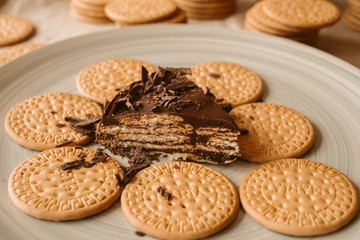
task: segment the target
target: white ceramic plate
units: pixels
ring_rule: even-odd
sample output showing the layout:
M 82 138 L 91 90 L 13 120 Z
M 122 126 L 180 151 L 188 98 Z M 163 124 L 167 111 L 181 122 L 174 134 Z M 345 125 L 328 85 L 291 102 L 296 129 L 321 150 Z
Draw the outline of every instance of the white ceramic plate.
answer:
M 0 239 L 88 239 L 139 239 L 134 229 L 125 218 L 118 202 L 101 214 L 82 220 L 66 222 L 53 222 L 34 219 L 17 210 L 8 197 L 7 182 L 11 172 L 20 162 L 37 153 L 19 146 L 8 137 L 4 130 L 4 118 L 9 109 L 19 101 L 37 94 L 53 91 L 63 91 L 76 93 L 75 78 L 81 69 L 95 62 L 115 57 L 123 57 L 141 59 L 161 66 L 184 67 L 206 61 L 225 61 L 236 62 L 257 72 L 266 84 L 266 89 L 263 99 L 267 102 L 277 103 L 293 108 L 307 116 L 316 127 L 316 138 L 315 145 L 303 158 L 325 163 L 339 170 L 349 177 L 358 189 L 360 181 L 360 70 L 334 57 L 310 47 L 283 39 L 240 31 L 212 27 L 160 25 L 162 26 L 145 26 L 102 32 L 70 39 L 44 47 L 17 59 L 0 68 L 0 144 Z M 269 231 L 254 221 L 241 208 L 238 217 L 226 229 L 210 238 L 214 239 L 287 239 L 292 237 Z M 258 164 L 240 161 L 231 165 L 215 167 L 232 180 L 238 188 L 246 173 Z M 352 222 L 338 232 L 318 238 L 327 239 L 360 239 L 360 226 L 359 215 Z M 152 238 L 146 235 L 143 239 Z

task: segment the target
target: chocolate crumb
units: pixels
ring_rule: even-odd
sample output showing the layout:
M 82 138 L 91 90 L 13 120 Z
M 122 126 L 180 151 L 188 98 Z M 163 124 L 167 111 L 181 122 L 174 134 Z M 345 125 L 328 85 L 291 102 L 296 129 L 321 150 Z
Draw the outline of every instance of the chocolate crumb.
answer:
M 68 170 L 67 173 L 71 173 L 71 170 Z
M 71 140 L 65 139 L 63 142 L 55 146 L 56 147 L 62 147 L 73 142 L 73 140 Z
M 66 125 L 62 123 L 57 123 L 59 124 L 55 124 L 57 125 L 55 126 L 60 128 L 65 126 Z
M 209 76 L 215 78 L 220 78 L 220 74 L 216 73 L 209 73 Z
M 249 132 L 249 130 L 247 129 L 239 129 L 240 131 L 240 135 L 247 135 Z
M 81 146 L 75 146 L 75 149 L 83 149 L 83 147 Z
M 53 110 L 49 113 L 54 114 L 58 113 L 57 112 Z
M 77 156 L 79 158 L 83 158 L 87 155 L 83 152 L 80 152 Z
M 145 236 L 146 234 L 142 232 L 138 231 L 135 231 L 135 234 L 141 237 Z
M 183 205 L 179 205 L 183 208 L 187 208 Z
M 254 120 L 254 117 L 253 116 L 249 116 L 250 120 Z
M 158 192 L 169 201 L 171 200 L 172 194 L 167 191 L 166 189 L 161 186 L 159 186 L 157 190 L 157 192 Z
M 174 165 L 175 170 L 176 169 L 179 169 L 179 166 L 178 165 Z

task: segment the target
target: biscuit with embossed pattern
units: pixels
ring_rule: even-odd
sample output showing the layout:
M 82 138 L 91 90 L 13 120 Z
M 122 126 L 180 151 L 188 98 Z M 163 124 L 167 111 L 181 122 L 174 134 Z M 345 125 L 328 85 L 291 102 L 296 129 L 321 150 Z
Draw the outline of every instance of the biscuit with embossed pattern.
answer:
M 236 63 L 224 62 L 203 62 L 205 63 L 200 63 L 191 67 L 192 75 L 188 77 L 199 85 L 207 86 L 217 99 L 222 99 L 226 102 L 230 103 L 233 107 L 250 102 L 254 102 L 259 99 L 263 91 L 263 82 L 257 74 L 251 70 Z
M 10 109 L 5 119 L 5 129 L 8 135 L 17 143 L 27 148 L 35 150 L 43 150 L 50 149 L 63 144 L 68 143 L 68 145 L 83 145 L 94 139 L 94 135 L 85 134 L 75 130 L 71 126 L 71 122 L 65 118 L 69 117 L 81 120 L 86 120 L 90 114 L 97 116 L 102 116 L 102 109 L 99 104 L 83 96 L 68 93 L 58 92 L 54 92 L 37 95 L 24 100 L 18 103 Z
M 188 162 L 169 162 L 171 163 L 158 164 L 143 170 L 136 174 L 126 186 L 121 195 L 121 204 L 123 212 L 131 224 L 146 234 L 155 237 L 165 239 L 197 239 L 212 235 L 221 230 L 233 220 L 237 214 L 239 206 L 238 192 L 229 179 L 219 172 L 207 166 Z
M 98 162 L 89 168 L 84 166 L 68 169 L 62 169 L 58 166 L 83 158 L 85 162 L 90 163 L 96 154 L 96 150 L 87 148 L 71 147 L 63 147 L 44 151 L 33 156 L 21 163 L 15 168 L 10 176 L 8 184 L 8 191 L 11 199 L 17 208 L 27 214 L 37 218 L 58 221 L 78 219 L 90 216 L 100 212 L 106 209 L 117 200 L 121 192 L 116 175 L 117 173 L 122 177 L 117 161 L 108 156 L 104 162 Z
M 1 65 L 22 55 L 31 51 L 35 49 L 43 46 L 45 44 L 39 43 L 21 43 L 23 44 L 18 44 L 13 46 L 6 49 L 0 53 L 0 65 Z
M 267 0 L 262 2 L 263 9 L 266 14 L 280 23 L 288 26 L 301 28 L 308 29 L 315 28 L 319 28 L 331 25 L 337 22 L 340 18 L 341 14 L 339 8 L 330 1 L 298 0 Z
M 77 78 L 76 85 L 79 92 L 83 95 L 102 104 L 105 104 L 108 95 L 114 96 L 122 88 L 127 86 L 133 82 L 141 80 L 141 69 L 143 65 L 149 72 L 154 72 L 157 68 L 151 64 L 137 59 L 115 58 L 94 63 L 81 70 Z
M 18 16 L 0 14 L 0 46 L 2 46 L 14 44 L 22 41 L 29 37 L 32 33 L 34 29 L 34 27 L 32 23 L 28 20 Z
M 284 106 L 276 104 L 261 102 L 263 103 L 254 103 L 242 105 L 235 108 L 230 112 L 230 115 L 238 125 L 240 129 L 248 129 L 248 134 L 239 136 L 238 140 L 241 156 L 243 159 L 254 162 L 264 162 L 277 159 L 294 157 L 298 157 L 302 155 L 313 145 L 315 138 L 315 133 L 314 128 L 310 120 L 300 113 L 294 110 Z
M 167 18 L 175 13 L 177 9 L 177 5 L 171 0 L 117 0 L 113 0 L 105 5 L 105 12 L 108 17 L 114 21 L 123 23 L 132 24 L 138 24 L 152 22 Z
M 253 219 L 267 228 L 274 231 L 286 234 L 300 236 L 312 236 L 330 233 L 341 228 L 351 221 L 358 211 L 358 199 L 356 189 L 348 178 L 337 170 L 322 163 L 308 160 L 291 158 L 272 161 L 263 164 L 250 171 L 245 177 L 242 182 L 239 189 L 241 202 L 244 209 Z

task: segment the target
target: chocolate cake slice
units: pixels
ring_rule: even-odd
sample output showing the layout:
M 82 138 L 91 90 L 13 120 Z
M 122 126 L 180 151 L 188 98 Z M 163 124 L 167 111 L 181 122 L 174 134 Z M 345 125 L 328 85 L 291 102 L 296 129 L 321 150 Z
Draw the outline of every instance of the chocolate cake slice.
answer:
M 173 161 L 184 161 L 207 162 L 217 164 L 229 163 L 237 159 L 239 155 L 239 148 L 236 140 L 240 134 L 239 128 L 230 116 L 219 106 L 214 101 L 214 97 L 207 87 L 199 87 L 185 76 L 191 74 L 189 69 L 160 68 L 158 72 L 149 73 L 143 68 L 142 79 L 133 83 L 120 91 L 106 107 L 101 121 L 96 129 L 96 140 L 115 154 L 122 154 L 136 149 L 140 146 L 144 152 L 151 154 L 161 154 L 166 155 Z

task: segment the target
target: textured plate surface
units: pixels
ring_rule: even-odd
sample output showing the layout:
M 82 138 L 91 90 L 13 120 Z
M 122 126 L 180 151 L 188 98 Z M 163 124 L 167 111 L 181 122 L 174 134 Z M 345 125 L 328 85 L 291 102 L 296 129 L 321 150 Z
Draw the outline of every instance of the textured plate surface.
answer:
M 94 62 L 116 57 L 136 58 L 156 65 L 176 67 L 183 67 L 207 61 L 228 61 L 238 63 L 258 73 L 265 83 L 265 92 L 263 98 L 266 102 L 281 104 L 294 109 L 305 115 L 313 122 L 316 132 L 315 144 L 303 158 L 321 162 L 337 169 L 346 175 L 358 189 L 360 182 L 360 149 L 357 145 L 360 141 L 360 70 L 330 55 L 312 48 L 284 39 L 222 28 L 191 26 L 162 25 L 133 27 L 108 31 L 70 39 L 40 48 L 6 64 L 0 68 L 0 154 L 0 239 L 140 239 L 122 213 L 119 201 L 103 213 L 83 220 L 58 223 L 34 219 L 22 213 L 12 204 L 7 192 L 7 183 L 11 172 L 20 162 L 37 153 L 21 147 L 12 141 L 4 131 L 4 117 L 11 107 L 21 100 L 44 92 L 61 91 L 76 93 L 76 77 L 80 70 Z M 209 239 L 252 239 L 288 239 L 292 237 L 271 232 L 258 224 L 241 209 L 236 218 L 228 227 Z M 238 188 L 245 175 L 259 164 L 241 161 L 225 166 L 213 167 L 226 175 Z M 359 213 L 349 225 L 337 232 L 316 239 L 360 239 Z M 151 239 L 148 235 L 141 239 Z

